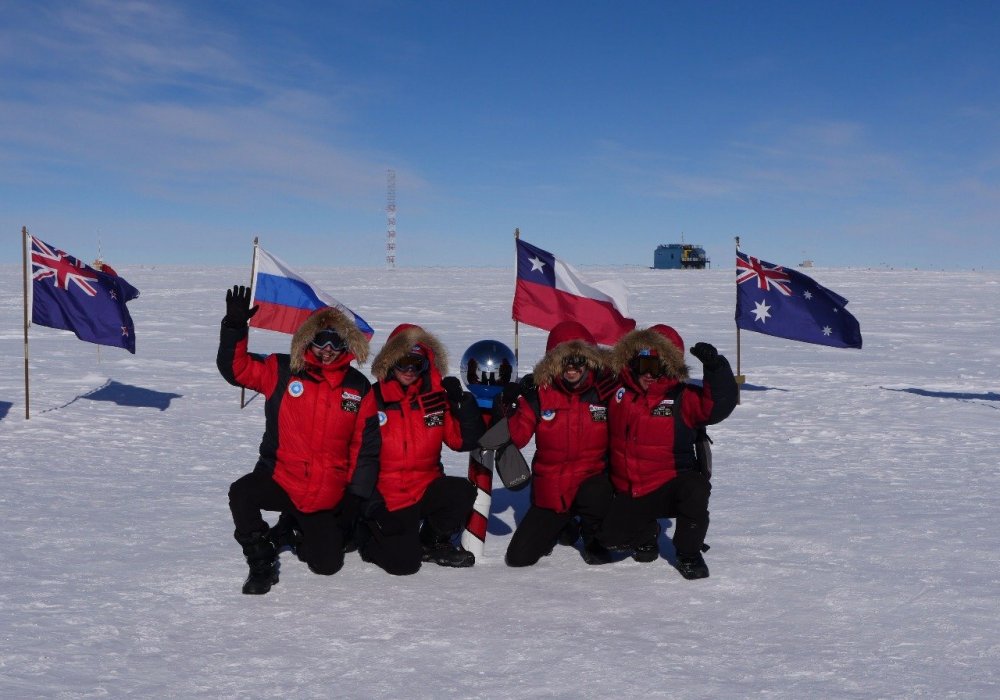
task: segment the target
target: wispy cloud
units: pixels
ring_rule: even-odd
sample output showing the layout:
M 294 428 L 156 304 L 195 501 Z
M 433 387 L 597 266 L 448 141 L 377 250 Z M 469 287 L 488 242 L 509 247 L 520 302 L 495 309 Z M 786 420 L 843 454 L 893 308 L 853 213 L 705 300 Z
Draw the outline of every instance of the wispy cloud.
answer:
M 38 16 L 20 12 L 20 26 L 8 26 L 1 36 L 10 49 L 3 59 L 25 78 L 11 85 L 0 105 L 0 159 L 18 164 L 17 179 L 55 180 L 76 178 L 81 171 L 114 177 L 139 190 L 166 192 L 168 183 L 184 183 L 172 196 L 188 196 L 196 192 L 238 190 L 263 183 L 275 193 L 317 200 L 346 202 L 383 187 L 384 155 L 348 146 L 351 103 L 336 100 L 352 93 L 350 84 L 331 94 L 286 85 L 279 76 L 264 77 L 265 71 L 255 71 L 255 56 L 225 31 L 208 28 L 176 7 L 160 3 L 92 1 L 44 8 Z M 329 84 L 334 78 L 323 74 L 320 84 Z M 314 63 L 308 70 L 327 71 Z

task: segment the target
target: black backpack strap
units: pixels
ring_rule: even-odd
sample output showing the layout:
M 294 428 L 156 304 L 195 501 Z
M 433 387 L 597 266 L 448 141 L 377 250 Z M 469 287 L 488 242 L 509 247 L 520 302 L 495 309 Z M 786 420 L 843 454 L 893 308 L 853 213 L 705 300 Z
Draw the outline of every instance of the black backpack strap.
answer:
M 532 409 L 536 417 L 536 418 L 541 416 L 540 400 L 537 386 L 533 386 L 521 396 L 521 400 L 527 402 Z
M 385 410 L 386 404 L 381 391 L 381 387 L 376 383 L 372 388 L 374 392 L 377 410 L 384 412 Z

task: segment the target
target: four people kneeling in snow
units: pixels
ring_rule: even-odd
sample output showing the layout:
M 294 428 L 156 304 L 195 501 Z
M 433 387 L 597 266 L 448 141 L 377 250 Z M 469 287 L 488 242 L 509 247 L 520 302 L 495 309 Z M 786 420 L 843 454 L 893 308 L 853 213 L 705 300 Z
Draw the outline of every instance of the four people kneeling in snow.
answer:
M 255 470 L 231 484 L 230 501 L 236 536 L 250 567 L 243 593 L 266 594 L 278 580 L 278 551 L 289 546 L 316 574 L 333 575 L 343 566 L 344 553 L 357 548 L 362 558 L 397 576 L 415 573 L 425 561 L 453 567 L 473 566 L 475 556 L 453 543 L 472 511 L 477 489 L 467 478 L 445 475 L 441 460 L 443 445 L 460 452 L 475 448 L 486 427 L 475 398 L 447 373 L 447 356 L 441 341 L 421 327 L 404 323 L 393 331 L 371 364 L 375 385 L 349 363 L 368 359 L 369 343 L 351 319 L 332 307 L 313 312 L 293 335 L 290 353 L 257 357 L 246 351 L 251 291 L 238 285 L 227 293 L 217 364 L 225 380 L 265 396 L 265 429 Z M 511 539 L 505 559 L 510 566 L 532 566 L 559 541 L 571 545 L 582 535 L 584 560 L 599 565 L 629 554 L 638 562 L 658 559 L 659 518 L 675 518 L 676 566 L 686 579 L 709 576 L 702 554 L 708 523 L 709 478 L 698 466 L 694 447 L 698 431 L 729 416 L 737 403 L 738 389 L 728 362 L 708 343 L 698 343 L 690 350 L 704 365 L 703 386 L 689 384 L 682 339 L 671 327 L 662 325 L 628 333 L 609 350 L 599 348 L 585 326 L 568 320 L 551 329 L 543 358 L 520 383 L 508 383 L 494 401 L 494 419 L 507 418 L 511 442 L 520 449 L 535 437 L 530 506 Z M 282 512 L 274 528 L 262 520 L 261 509 Z

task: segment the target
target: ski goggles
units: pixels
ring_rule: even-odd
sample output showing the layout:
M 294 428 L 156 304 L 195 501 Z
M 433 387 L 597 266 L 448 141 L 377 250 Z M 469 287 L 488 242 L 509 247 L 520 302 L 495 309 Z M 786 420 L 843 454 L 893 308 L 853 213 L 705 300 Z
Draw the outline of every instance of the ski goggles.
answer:
M 637 377 L 648 374 L 654 378 L 660 378 L 666 374 L 666 370 L 661 362 L 659 357 L 651 355 L 638 355 L 630 361 L 629 366 L 632 371 Z
M 317 332 L 311 343 L 313 350 L 317 352 L 327 349 L 339 352 L 345 350 L 347 346 L 346 342 L 335 330 L 329 329 L 324 329 Z
M 572 369 L 573 370 L 581 371 L 587 367 L 587 360 L 584 356 L 576 355 L 565 357 L 562 361 L 562 365 L 564 369 L 568 370 Z
M 429 363 L 427 358 L 419 355 L 408 355 L 399 359 L 392 368 L 402 373 L 423 373 L 428 369 Z

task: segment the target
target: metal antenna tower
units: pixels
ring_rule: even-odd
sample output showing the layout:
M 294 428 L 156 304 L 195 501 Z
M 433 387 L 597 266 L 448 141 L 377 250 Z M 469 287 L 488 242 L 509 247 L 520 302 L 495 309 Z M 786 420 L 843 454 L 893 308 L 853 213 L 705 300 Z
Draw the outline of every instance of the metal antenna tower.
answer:
M 387 221 L 386 244 L 386 269 L 395 269 L 396 235 L 396 178 L 394 169 L 387 169 L 387 202 L 386 207 Z

